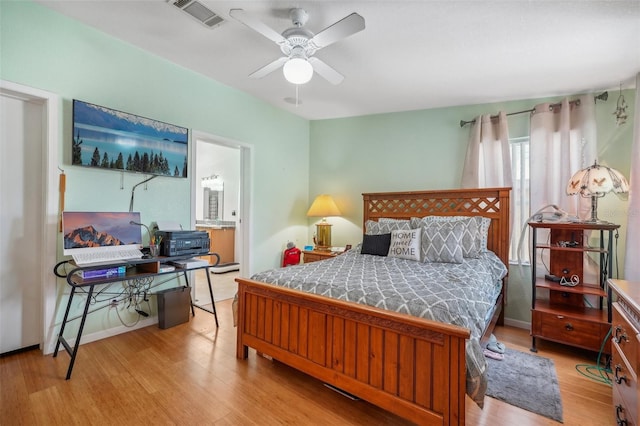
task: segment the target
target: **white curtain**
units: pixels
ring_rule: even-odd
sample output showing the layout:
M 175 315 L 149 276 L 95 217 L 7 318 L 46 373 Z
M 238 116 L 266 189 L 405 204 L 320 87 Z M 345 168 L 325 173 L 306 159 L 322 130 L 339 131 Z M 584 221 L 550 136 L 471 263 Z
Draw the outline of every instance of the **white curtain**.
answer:
M 509 139 L 506 113 L 502 110 L 493 120 L 490 115 L 483 115 L 475 118 L 471 128 L 469 141 L 463 170 L 462 183 L 462 188 L 503 187 L 512 187 L 511 161 L 509 145 Z
M 579 98 L 577 102 L 571 102 L 565 98 L 556 108 L 548 103 L 536 105 L 530 121 L 530 206 L 532 214 L 548 205 L 553 204 L 571 215 L 585 219 L 590 217 L 591 200 L 577 195 L 566 195 L 566 185 L 575 172 L 594 163 L 597 155 L 595 105 L 593 95 L 586 95 Z M 586 255 L 582 277 L 585 282 L 596 282 L 597 269 Z M 542 258 L 537 258 L 537 276 L 546 274 L 549 263 L 548 251 L 542 251 Z M 548 232 L 541 231 L 537 234 L 539 242 L 544 242 L 548 237 Z
M 532 114 L 530 124 L 530 204 L 532 213 L 550 204 L 554 204 L 572 215 L 577 215 L 583 219 L 589 218 L 590 209 L 590 199 L 566 195 L 566 186 L 573 174 L 579 170 L 593 164 L 596 159 L 596 136 L 595 103 L 592 95 L 586 95 L 579 98 L 579 103 L 564 99 L 559 107 L 552 108 L 548 103 L 537 105 Z
M 640 72 L 636 76 L 636 96 L 634 110 L 634 123 L 629 184 L 630 188 L 629 197 L 629 205 L 627 229 L 626 241 L 625 262 L 624 279 L 632 281 L 640 281 L 640 238 Z

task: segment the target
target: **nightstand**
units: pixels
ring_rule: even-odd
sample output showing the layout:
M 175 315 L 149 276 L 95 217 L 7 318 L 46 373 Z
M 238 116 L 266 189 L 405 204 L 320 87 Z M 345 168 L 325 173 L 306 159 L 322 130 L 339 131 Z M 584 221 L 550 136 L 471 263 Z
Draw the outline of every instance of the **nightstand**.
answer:
M 323 260 L 335 257 L 337 253 L 329 251 L 322 251 L 313 250 L 309 251 L 302 251 L 303 255 L 303 263 L 309 263 Z

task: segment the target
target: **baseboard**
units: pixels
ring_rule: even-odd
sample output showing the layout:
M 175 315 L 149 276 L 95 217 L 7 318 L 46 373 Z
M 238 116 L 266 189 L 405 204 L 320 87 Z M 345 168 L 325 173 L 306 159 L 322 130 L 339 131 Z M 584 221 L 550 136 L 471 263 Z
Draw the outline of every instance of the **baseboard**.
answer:
M 81 345 L 121 334 L 159 323 L 157 315 L 140 320 L 135 326 L 128 327 L 124 326 L 119 326 L 104 330 L 103 330 L 88 334 L 83 334 L 81 341 Z M 75 337 L 66 339 L 69 345 L 73 347 L 75 343 Z
M 530 322 L 527 322 L 519 320 L 509 318 L 505 318 L 504 320 L 504 324 L 508 326 L 524 329 L 530 330 L 531 326 Z

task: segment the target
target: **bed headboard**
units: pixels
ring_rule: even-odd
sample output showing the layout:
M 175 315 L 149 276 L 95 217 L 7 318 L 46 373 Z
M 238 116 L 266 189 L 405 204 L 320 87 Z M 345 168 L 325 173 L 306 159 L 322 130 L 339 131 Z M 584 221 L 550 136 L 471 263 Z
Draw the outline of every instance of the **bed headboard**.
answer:
M 412 217 L 422 217 L 431 215 L 468 216 L 478 215 L 491 218 L 491 224 L 488 236 L 488 249 L 492 250 L 508 266 L 510 234 L 510 188 L 481 188 L 477 189 L 462 189 L 398 192 L 374 193 L 362 193 L 364 202 L 363 227 L 369 219 L 376 221 L 380 218 L 410 219 Z

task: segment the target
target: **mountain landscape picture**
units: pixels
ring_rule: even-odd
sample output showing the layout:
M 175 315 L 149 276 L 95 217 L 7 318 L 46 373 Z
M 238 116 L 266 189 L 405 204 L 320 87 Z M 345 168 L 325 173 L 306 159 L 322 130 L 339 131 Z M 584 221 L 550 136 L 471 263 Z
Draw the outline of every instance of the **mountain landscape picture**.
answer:
M 76 165 L 175 177 L 187 177 L 188 129 L 159 121 L 77 100 L 73 100 L 73 123 L 72 164 Z
M 140 213 L 118 212 L 63 212 L 64 249 L 68 249 L 111 246 L 141 244 L 141 230 L 139 225 L 131 224 L 131 222 L 140 223 Z

